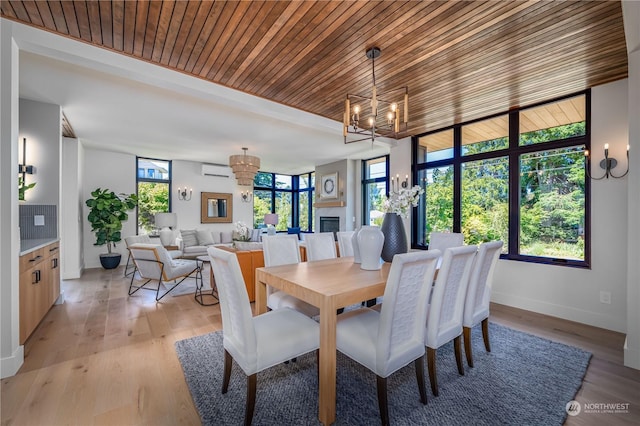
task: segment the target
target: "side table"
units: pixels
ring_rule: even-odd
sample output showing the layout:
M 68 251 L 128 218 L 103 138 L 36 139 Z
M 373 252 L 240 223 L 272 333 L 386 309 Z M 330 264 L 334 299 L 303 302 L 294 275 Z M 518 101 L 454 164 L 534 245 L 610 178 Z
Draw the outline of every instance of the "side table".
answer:
M 196 287 L 195 296 L 195 300 L 200 304 L 204 306 L 212 306 L 218 304 L 219 302 L 218 294 L 213 272 L 212 266 L 210 263 L 210 259 L 208 255 L 202 255 L 204 256 L 199 256 L 195 259 L 199 264 L 199 268 L 198 272 L 200 275 L 200 285 Z M 202 272 L 205 263 L 209 263 L 210 282 L 211 288 L 211 292 L 203 292 L 204 283 L 202 277 Z M 204 302 L 204 296 L 213 297 L 215 301 L 208 303 Z

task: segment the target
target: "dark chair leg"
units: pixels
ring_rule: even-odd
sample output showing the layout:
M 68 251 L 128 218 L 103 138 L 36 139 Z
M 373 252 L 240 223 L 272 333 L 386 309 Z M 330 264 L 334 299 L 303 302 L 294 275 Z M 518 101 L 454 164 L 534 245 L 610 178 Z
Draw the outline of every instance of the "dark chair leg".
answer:
M 386 378 L 381 377 L 377 375 L 377 391 L 379 408 L 381 420 L 383 426 L 389 425 L 388 405 L 387 398 L 387 382 Z
M 488 320 L 488 318 L 485 318 L 482 322 L 482 331 L 484 343 L 487 352 L 491 352 L 489 337 Z
M 222 388 L 222 394 L 225 394 L 227 392 L 230 379 L 230 377 L 232 366 L 232 357 L 225 349 L 224 352 L 224 368 Z
M 244 426 L 250 426 L 251 424 L 255 406 L 256 392 L 257 374 L 253 374 L 247 377 L 247 383 L 246 406 Z
M 471 328 L 467 327 L 463 327 L 464 346 L 467 363 L 472 369 L 474 367 L 473 362 L 472 352 L 471 337 Z
M 438 388 L 436 370 L 436 349 L 431 348 L 427 347 L 427 362 L 430 382 L 433 395 L 437 397 L 438 395 Z
M 366 301 L 366 307 L 372 307 L 376 305 L 377 301 L 377 300 L 375 297 L 374 299 L 370 299 Z
M 459 374 L 464 376 L 464 368 L 462 360 L 461 347 L 461 335 L 460 335 L 454 338 L 454 348 L 455 356 Z
M 414 361 L 416 373 L 417 382 L 419 389 L 420 397 L 422 404 L 427 404 L 427 397 L 425 387 L 424 368 L 425 356 L 424 354 L 419 358 Z

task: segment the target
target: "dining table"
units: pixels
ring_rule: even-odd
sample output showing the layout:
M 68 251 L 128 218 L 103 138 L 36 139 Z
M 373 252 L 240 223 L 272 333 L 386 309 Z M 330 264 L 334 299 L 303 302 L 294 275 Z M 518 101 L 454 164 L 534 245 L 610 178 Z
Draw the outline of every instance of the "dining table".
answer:
M 318 418 L 323 425 L 330 425 L 336 420 L 336 336 L 337 310 L 355 304 L 383 295 L 391 263 L 382 263 L 380 270 L 363 270 L 358 263 L 354 263 L 354 257 L 343 257 L 333 259 L 259 268 L 256 269 L 256 298 L 255 309 L 257 315 L 267 312 L 266 287 L 268 285 L 292 295 L 319 308 L 320 314 L 319 322 L 320 328 Z

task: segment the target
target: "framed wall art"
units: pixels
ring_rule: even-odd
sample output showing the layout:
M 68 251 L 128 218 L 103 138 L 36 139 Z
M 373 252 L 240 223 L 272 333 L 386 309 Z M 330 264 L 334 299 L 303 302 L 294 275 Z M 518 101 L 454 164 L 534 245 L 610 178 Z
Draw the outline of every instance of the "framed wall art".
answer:
M 325 199 L 337 199 L 338 197 L 339 182 L 338 181 L 338 173 L 337 172 L 329 174 L 321 176 L 320 198 Z

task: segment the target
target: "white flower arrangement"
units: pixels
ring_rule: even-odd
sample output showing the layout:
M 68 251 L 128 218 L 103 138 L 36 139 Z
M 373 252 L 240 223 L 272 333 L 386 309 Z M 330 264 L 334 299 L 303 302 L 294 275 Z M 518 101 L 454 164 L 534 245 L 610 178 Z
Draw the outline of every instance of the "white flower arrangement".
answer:
M 239 221 L 235 223 L 235 229 L 233 235 L 233 240 L 240 241 L 250 241 L 251 235 L 251 230 L 243 221 Z
M 420 195 L 424 193 L 424 189 L 416 184 L 413 188 L 403 189 L 396 193 L 391 193 L 383 202 L 383 210 L 387 213 L 394 213 L 404 218 L 408 218 L 410 209 L 417 206 L 420 198 Z

